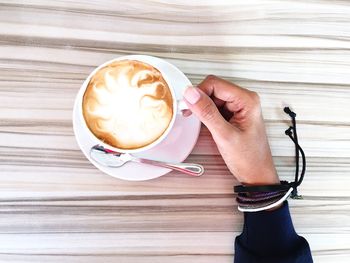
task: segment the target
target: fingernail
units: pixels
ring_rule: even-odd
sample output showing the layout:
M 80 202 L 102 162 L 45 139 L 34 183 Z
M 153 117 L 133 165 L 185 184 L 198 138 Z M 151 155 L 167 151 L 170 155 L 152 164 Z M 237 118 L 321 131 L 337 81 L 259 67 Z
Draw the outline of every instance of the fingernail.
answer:
M 191 115 L 193 113 L 188 109 L 186 109 L 182 111 L 182 116 L 187 117 Z
M 184 98 L 191 104 L 194 104 L 198 102 L 201 96 L 199 92 L 196 87 L 190 86 L 185 90 L 184 94 Z

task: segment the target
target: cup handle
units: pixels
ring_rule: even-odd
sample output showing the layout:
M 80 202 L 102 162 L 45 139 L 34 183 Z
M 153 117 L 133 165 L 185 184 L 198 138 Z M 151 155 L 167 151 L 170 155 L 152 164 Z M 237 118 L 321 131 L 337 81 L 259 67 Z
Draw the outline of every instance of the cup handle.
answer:
M 178 100 L 177 103 L 177 114 L 182 114 L 182 111 L 185 110 L 189 109 L 185 101 L 183 100 Z

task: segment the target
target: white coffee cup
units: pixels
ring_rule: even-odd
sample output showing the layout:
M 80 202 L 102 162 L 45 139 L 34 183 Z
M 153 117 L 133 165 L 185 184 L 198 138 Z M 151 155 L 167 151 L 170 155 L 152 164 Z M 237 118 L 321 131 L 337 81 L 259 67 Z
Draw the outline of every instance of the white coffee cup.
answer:
M 180 70 L 173 65 L 166 61 L 162 59 L 156 57 L 145 55 L 130 55 L 128 56 L 123 56 L 106 62 L 94 69 L 86 79 L 82 85 L 78 93 L 76 98 L 76 102 L 78 106 L 78 110 L 79 122 L 83 126 L 82 128 L 88 133 L 91 138 L 95 143 L 103 146 L 108 149 L 119 152 L 124 153 L 137 153 L 149 150 L 149 149 L 153 148 L 164 140 L 167 136 L 173 127 L 175 120 L 178 115 L 181 115 L 183 110 L 188 108 L 186 104 L 182 99 L 177 98 L 174 88 L 174 84 L 177 80 L 171 79 L 171 71 L 175 70 L 183 74 Z M 116 61 L 120 61 L 121 60 L 134 60 L 149 64 L 155 68 L 160 71 L 164 79 L 167 83 L 172 95 L 173 103 L 173 113 L 172 118 L 167 128 L 161 136 L 151 143 L 145 146 L 139 148 L 133 149 L 123 149 L 115 147 L 105 143 L 94 135 L 90 130 L 87 125 L 84 118 L 83 113 L 83 96 L 92 76 L 94 76 L 97 71 L 106 66 Z

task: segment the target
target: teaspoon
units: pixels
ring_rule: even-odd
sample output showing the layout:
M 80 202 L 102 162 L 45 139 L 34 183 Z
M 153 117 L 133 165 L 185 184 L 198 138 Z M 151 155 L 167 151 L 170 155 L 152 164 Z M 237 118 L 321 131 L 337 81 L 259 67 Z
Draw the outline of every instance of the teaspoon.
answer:
M 128 153 L 121 153 L 117 152 L 107 149 L 100 145 L 96 145 L 91 148 L 90 152 L 90 156 L 96 161 L 106 166 L 113 167 L 119 167 L 130 161 L 158 166 L 168 168 L 174 170 L 193 176 L 201 176 L 204 172 L 204 168 L 202 165 L 191 163 L 173 163 L 157 161 L 148 159 L 135 157 Z

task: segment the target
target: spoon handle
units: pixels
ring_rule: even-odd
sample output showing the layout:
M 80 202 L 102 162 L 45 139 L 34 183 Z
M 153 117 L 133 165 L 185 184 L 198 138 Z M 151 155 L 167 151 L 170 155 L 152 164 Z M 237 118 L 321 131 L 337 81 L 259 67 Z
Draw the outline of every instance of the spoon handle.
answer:
M 140 158 L 133 158 L 132 160 L 137 162 L 149 164 L 162 167 L 168 168 L 193 176 L 201 176 L 204 172 L 204 168 L 202 165 L 191 163 L 170 163 L 152 160 Z

